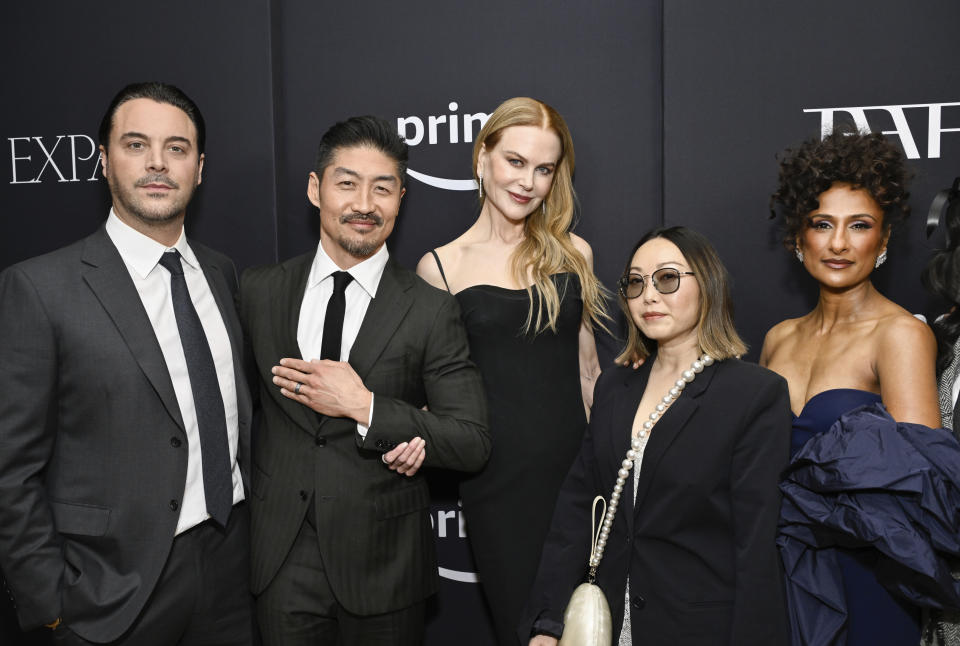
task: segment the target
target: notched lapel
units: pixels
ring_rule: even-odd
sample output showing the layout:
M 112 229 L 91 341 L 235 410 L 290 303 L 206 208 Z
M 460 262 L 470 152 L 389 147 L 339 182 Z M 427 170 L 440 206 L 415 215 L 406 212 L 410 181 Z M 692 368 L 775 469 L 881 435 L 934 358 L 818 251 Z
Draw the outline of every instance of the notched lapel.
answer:
M 361 379 L 365 380 L 381 355 L 413 303 L 413 299 L 409 292 L 411 285 L 409 277 L 397 269 L 391 259 L 385 268 L 375 298 L 371 300 L 350 354 L 349 362 Z
M 622 383 L 622 389 L 617 398 L 614 410 L 612 427 L 610 434 L 610 449 L 614 460 L 606 467 L 614 471 L 619 469 L 622 461 L 625 457 L 631 441 L 633 423 L 639 403 L 646 387 L 653 362 L 651 357 L 646 362 L 634 372 L 628 373 Z M 633 504 L 633 486 L 632 479 L 634 475 L 632 471 L 627 482 L 622 497 L 628 500 Z M 633 513 L 627 513 L 628 530 L 632 533 L 633 521 Z M 626 509 L 633 509 L 633 506 L 626 506 Z
M 258 368 L 265 372 L 266 385 L 271 395 L 295 422 L 312 434 L 317 426 L 317 414 L 307 407 L 282 395 L 279 388 L 272 383 L 269 370 L 283 358 L 302 358 L 297 339 L 297 331 L 302 303 L 314 255 L 305 255 L 290 260 L 280 265 L 279 270 L 283 272 L 280 278 L 280 282 L 269 301 L 272 305 L 270 313 L 266 314 L 271 320 L 272 334 L 262 335 L 267 346 L 261 354 L 263 358 L 273 357 L 271 365 L 263 365 Z
M 82 254 L 82 261 L 86 266 L 83 272 L 83 278 L 114 323 L 132 354 L 163 403 L 168 412 L 182 430 L 184 425 L 172 382 L 160 346 L 136 288 L 122 259 L 105 232 L 101 230 L 88 238 Z
M 235 376 L 239 422 L 242 427 L 249 427 L 252 404 L 248 387 L 244 373 L 242 352 L 243 344 L 243 335 L 236 309 L 234 298 L 221 268 L 204 260 L 201 256 L 197 254 L 203 272 L 219 309 L 230 340 Z
M 667 410 L 654 427 L 645 450 L 638 482 L 634 512 L 635 517 L 650 488 L 652 481 L 660 462 L 675 440 L 684 430 L 691 417 L 699 407 L 699 398 L 707 388 L 719 366 L 717 361 L 713 366 L 705 368 L 692 383 L 688 384 L 682 393 Z

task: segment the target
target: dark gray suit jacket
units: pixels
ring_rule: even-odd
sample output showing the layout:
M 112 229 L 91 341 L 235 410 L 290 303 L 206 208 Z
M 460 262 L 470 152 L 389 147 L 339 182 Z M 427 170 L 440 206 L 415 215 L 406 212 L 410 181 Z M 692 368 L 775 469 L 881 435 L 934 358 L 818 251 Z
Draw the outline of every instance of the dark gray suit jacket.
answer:
M 311 499 L 315 495 L 321 554 L 329 581 L 339 602 L 355 615 L 379 614 L 408 606 L 435 592 L 438 582 L 434 540 L 428 516 L 429 492 L 422 473 L 409 478 L 389 470 L 380 460 L 382 453 L 418 435 L 426 440 L 426 465 L 472 472 L 482 467 L 490 451 L 485 399 L 481 378 L 470 357 L 456 299 L 389 261 L 352 348 L 349 362 L 375 397 L 372 424 L 363 442 L 352 419 L 323 417 L 282 395 L 272 381 L 271 369 L 283 357 L 301 357 L 296 337 L 301 304 L 314 254 L 306 254 L 278 265 L 248 270 L 241 280 L 241 314 L 259 375 L 261 418 L 254 435 L 252 518 L 252 588 L 259 594 L 277 573 L 296 537 Z
M 59 617 L 79 636 L 97 642 L 116 639 L 129 627 L 146 603 L 170 552 L 186 480 L 187 442 L 180 411 L 160 347 L 139 295 L 118 252 L 102 227 L 96 233 L 66 248 L 14 265 L 0 274 L 0 461 L 0 564 L 15 599 L 21 627 L 29 629 Z M 232 344 L 237 383 L 241 468 L 249 463 L 250 398 L 243 373 L 242 335 L 235 309 L 236 274 L 233 264 L 223 255 L 191 242 L 220 310 Z

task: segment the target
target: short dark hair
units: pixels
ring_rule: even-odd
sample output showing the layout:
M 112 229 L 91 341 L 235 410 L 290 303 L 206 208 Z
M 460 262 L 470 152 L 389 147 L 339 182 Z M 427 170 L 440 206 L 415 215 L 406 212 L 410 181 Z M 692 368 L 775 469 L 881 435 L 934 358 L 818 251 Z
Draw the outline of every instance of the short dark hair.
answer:
M 170 84 L 159 82 L 141 82 L 127 85 L 116 94 L 110 103 L 101 121 L 98 134 L 100 144 L 109 150 L 109 139 L 113 124 L 114 116 L 118 108 L 123 104 L 131 100 L 144 98 L 174 106 L 184 111 L 194 124 L 197 132 L 197 144 L 198 154 L 203 154 L 205 145 L 205 123 L 202 115 L 198 107 L 182 90 Z
M 370 115 L 353 117 L 337 123 L 330 127 L 322 136 L 318 149 L 314 171 L 321 180 L 325 169 L 332 161 L 336 149 L 356 147 L 371 147 L 385 154 L 396 162 L 401 186 L 405 184 L 408 155 L 408 146 L 389 122 L 381 118 Z
M 745 354 L 747 347 L 735 329 L 728 273 L 715 249 L 706 237 L 694 230 L 683 226 L 654 228 L 641 238 L 632 248 L 626 262 L 623 275 L 629 275 L 632 260 L 638 249 L 648 241 L 658 238 L 666 239 L 677 246 L 689 266 L 698 285 L 700 294 L 699 315 L 697 324 L 699 349 L 716 359 L 725 359 Z M 626 299 L 622 293 L 618 293 L 619 304 L 627 319 L 628 335 L 626 346 L 617 360 L 621 361 L 648 357 L 656 347 L 655 343 L 644 335 L 633 320 Z
M 787 149 L 780 158 L 779 187 L 771 197 L 771 218 L 776 216 L 775 206 L 779 204 L 784 217 L 783 230 L 783 244 L 789 250 L 794 249 L 797 237 L 802 233 L 809 213 L 819 208 L 819 196 L 838 182 L 850 184 L 853 188 L 866 190 L 883 210 L 883 227 L 888 233 L 892 225 L 898 224 L 909 215 L 907 182 L 910 176 L 904 154 L 882 134 L 856 131 L 848 126 L 840 126 L 822 138 L 814 137 L 803 142 L 796 149 Z

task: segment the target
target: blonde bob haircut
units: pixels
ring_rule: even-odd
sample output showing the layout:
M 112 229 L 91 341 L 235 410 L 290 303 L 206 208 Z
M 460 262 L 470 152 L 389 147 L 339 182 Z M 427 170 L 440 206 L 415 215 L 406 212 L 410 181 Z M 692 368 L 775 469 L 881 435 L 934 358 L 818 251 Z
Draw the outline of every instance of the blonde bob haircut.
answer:
M 681 226 L 654 229 L 645 235 L 631 250 L 623 274 L 628 276 L 633 257 L 642 245 L 655 238 L 663 238 L 677 246 L 693 274 L 699 288 L 700 297 L 697 330 L 700 351 L 720 360 L 743 355 L 748 348 L 736 331 L 733 321 L 733 309 L 729 286 L 729 275 L 714 248 L 706 238 L 694 230 Z M 645 336 L 633 320 L 624 295 L 618 292 L 619 305 L 627 317 L 628 340 L 617 362 L 632 361 L 636 358 L 648 358 L 656 348 L 656 342 Z M 649 283 L 644 289 L 654 289 Z
M 579 279 L 583 304 L 583 322 L 605 328 L 602 320 L 607 318 L 603 296 L 603 288 L 582 254 L 574 247 L 570 235 L 577 203 L 573 186 L 574 162 L 574 147 L 568 127 L 558 112 L 549 105 L 532 98 L 516 97 L 505 101 L 492 113 L 479 133 L 475 142 L 472 155 L 474 177 L 479 185 L 478 163 L 481 150 L 492 151 L 497 145 L 505 129 L 514 126 L 533 126 L 553 131 L 560 139 L 561 153 L 550 190 L 543 202 L 543 207 L 534 209 L 524 220 L 524 237 L 512 254 L 512 272 L 518 284 L 526 284 L 531 306 L 523 330 L 537 334 L 549 328 L 555 332 L 561 299 L 551 276 L 558 273 L 569 272 L 576 274 Z M 480 196 L 481 209 L 485 198 Z

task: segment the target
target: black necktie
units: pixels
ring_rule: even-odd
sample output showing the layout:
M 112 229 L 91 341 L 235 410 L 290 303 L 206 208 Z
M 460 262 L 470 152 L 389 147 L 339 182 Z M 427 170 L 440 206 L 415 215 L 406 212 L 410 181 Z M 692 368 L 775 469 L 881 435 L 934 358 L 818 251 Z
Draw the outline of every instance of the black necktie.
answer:
M 215 365 L 201 322 L 190 297 L 178 251 L 163 253 L 159 263 L 171 273 L 171 293 L 174 312 L 187 366 L 199 431 L 205 499 L 207 511 L 214 520 L 222 526 L 226 525 L 233 503 L 232 482 L 224 405 L 217 377 Z
M 327 304 L 322 335 L 321 354 L 320 358 L 339 361 L 341 348 L 343 324 L 345 312 L 345 291 L 352 278 L 349 273 L 342 271 L 333 273 L 334 285 L 334 290 Z

